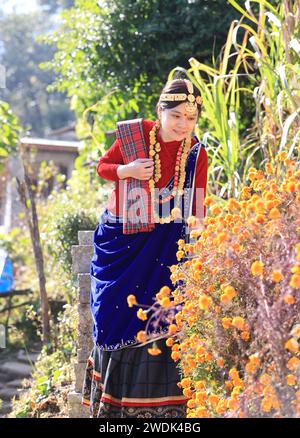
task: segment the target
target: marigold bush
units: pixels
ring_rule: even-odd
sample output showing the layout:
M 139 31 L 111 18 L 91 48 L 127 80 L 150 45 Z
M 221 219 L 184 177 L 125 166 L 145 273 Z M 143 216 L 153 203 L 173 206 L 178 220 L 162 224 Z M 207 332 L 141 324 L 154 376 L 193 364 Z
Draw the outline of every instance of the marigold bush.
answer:
M 300 413 L 300 356 L 299 352 L 300 324 L 300 252 L 299 230 L 300 178 L 299 160 L 288 158 L 287 153 L 283 151 L 277 155 L 274 163 L 265 163 L 264 171 L 251 168 L 248 176 L 251 183 L 241 191 L 239 199 L 229 199 L 224 207 L 219 206 L 208 196 L 204 202 L 210 207 L 210 215 L 206 218 L 204 231 L 194 232 L 192 243 L 178 242 L 178 264 L 171 267 L 171 278 L 175 289 L 169 296 L 172 305 L 162 308 L 166 317 L 173 310 L 174 319 L 167 344 L 172 350 L 172 358 L 177 361 L 183 373 L 183 378 L 179 385 L 189 400 L 187 417 L 298 417 Z M 162 304 L 162 296 L 158 295 L 158 300 Z

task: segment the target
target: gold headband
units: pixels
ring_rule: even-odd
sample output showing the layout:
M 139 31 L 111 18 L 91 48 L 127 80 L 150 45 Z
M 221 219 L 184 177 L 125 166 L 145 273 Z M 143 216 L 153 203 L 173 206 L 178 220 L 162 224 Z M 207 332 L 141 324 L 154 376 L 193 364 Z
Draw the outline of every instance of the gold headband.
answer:
M 188 91 L 189 94 L 181 93 L 175 94 L 169 93 L 165 93 L 161 94 L 159 101 L 186 101 L 187 99 L 186 107 L 186 111 L 191 113 L 197 110 L 197 104 L 200 105 L 202 104 L 202 97 L 200 96 L 194 97 L 196 96 L 192 93 L 194 92 L 194 88 L 192 82 L 186 79 L 183 79 L 186 83 Z

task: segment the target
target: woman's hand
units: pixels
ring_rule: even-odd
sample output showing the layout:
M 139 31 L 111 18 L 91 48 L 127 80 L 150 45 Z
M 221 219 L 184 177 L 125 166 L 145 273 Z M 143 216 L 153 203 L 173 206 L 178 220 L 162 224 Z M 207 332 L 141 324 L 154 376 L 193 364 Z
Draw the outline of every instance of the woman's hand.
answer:
M 120 165 L 117 169 L 117 173 L 120 179 L 131 177 L 141 180 L 149 180 L 153 173 L 154 166 L 152 158 L 141 158 L 133 161 L 125 165 Z

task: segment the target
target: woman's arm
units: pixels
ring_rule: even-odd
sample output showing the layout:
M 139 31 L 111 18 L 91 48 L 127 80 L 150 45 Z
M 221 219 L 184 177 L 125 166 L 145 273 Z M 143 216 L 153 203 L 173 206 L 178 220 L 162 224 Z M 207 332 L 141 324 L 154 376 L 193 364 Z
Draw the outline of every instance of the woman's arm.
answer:
M 97 172 L 99 176 L 107 180 L 114 181 L 119 181 L 120 177 L 117 172 L 118 168 L 124 165 L 123 158 L 121 153 L 119 140 L 117 139 L 113 144 L 99 160 L 97 167 Z

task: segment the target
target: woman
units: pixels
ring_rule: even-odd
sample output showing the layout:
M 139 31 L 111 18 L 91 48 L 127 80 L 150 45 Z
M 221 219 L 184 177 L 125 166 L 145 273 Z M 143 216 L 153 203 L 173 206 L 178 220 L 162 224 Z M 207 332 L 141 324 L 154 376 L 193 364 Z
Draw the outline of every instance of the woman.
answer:
M 158 117 L 156 122 L 140 119 L 118 123 L 117 139 L 110 149 L 101 157 L 97 167 L 98 175 L 105 179 L 115 181 L 115 189 L 94 233 L 94 253 L 91 264 L 91 310 L 94 322 L 94 347 L 88 360 L 83 388 L 83 404 L 90 406 L 91 417 L 112 417 L 185 418 L 187 400 L 179 388 L 180 375 L 178 367 L 171 358 L 171 350 L 166 344 L 168 321 L 153 319 L 140 309 L 138 319 L 136 307 L 128 305 L 128 296 L 132 295 L 139 305 L 152 306 L 156 294 L 162 287 L 173 288 L 169 267 L 177 263 L 176 253 L 178 249 L 177 241 L 182 238 L 188 241 L 188 230 L 186 217 L 192 214 L 197 218 L 196 227 L 201 224 L 205 211 L 203 204 L 207 179 L 207 156 L 204 146 L 191 136 L 200 114 L 202 100 L 198 89 L 188 80 L 179 79 L 168 81 L 161 94 L 156 108 Z M 146 340 L 149 335 L 156 338 L 154 349 Z

